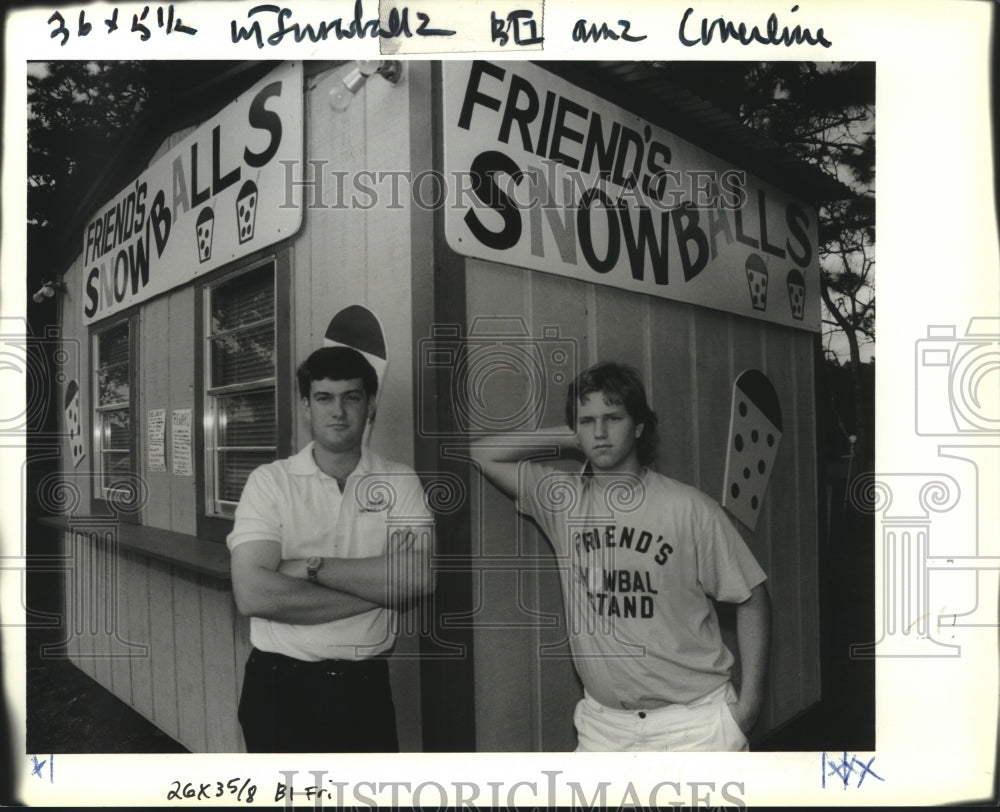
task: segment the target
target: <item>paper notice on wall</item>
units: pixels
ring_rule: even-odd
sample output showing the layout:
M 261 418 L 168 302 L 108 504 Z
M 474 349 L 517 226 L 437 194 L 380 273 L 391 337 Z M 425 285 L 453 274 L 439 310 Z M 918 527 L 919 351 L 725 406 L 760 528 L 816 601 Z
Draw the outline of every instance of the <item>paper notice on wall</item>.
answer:
M 166 409 L 148 409 L 147 426 L 148 472 L 163 472 L 167 471 L 165 457 L 165 429 Z
M 172 429 L 171 433 L 173 474 L 177 476 L 192 476 L 192 436 L 191 432 L 192 420 L 192 409 L 180 409 L 172 411 Z

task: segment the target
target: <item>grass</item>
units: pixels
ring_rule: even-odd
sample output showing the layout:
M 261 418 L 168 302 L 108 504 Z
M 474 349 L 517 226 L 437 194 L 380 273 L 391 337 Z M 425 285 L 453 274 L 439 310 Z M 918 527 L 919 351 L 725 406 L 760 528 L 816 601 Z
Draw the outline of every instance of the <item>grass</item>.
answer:
M 108 691 L 63 657 L 41 657 L 41 649 L 44 644 L 54 642 L 57 636 L 52 631 L 29 629 L 27 635 L 26 668 L 26 752 L 30 754 L 55 753 L 63 754 L 146 753 L 186 753 L 186 749 Z

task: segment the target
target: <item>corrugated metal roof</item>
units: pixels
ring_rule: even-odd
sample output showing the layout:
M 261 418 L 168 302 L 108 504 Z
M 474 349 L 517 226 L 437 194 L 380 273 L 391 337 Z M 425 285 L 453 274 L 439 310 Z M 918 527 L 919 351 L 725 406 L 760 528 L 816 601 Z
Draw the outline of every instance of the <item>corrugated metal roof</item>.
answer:
M 536 64 L 582 88 L 598 94 L 650 122 L 702 147 L 716 155 L 807 201 L 817 203 L 854 198 L 856 193 L 839 181 L 816 167 L 801 160 L 780 145 L 666 77 L 650 62 L 592 61 L 541 61 Z

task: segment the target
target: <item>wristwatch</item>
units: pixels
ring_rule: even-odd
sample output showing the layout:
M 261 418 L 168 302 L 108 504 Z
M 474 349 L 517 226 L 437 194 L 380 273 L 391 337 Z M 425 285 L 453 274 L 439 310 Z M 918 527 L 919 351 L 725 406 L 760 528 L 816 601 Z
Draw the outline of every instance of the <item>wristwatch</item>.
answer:
M 318 572 L 322 565 L 323 561 L 321 557 L 314 556 L 307 559 L 306 563 L 307 579 L 314 583 L 318 583 Z

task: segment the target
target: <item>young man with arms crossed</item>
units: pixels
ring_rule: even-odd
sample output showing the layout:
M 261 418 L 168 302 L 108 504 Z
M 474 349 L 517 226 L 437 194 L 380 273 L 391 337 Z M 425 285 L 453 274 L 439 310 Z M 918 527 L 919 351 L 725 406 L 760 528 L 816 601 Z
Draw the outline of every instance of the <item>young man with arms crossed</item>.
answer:
M 736 751 L 748 749 L 747 737 L 762 706 L 769 643 L 770 607 L 763 571 L 719 505 L 699 491 L 646 468 L 655 459 L 656 417 L 648 405 L 642 381 L 631 367 L 605 362 L 583 372 L 568 388 L 566 406 L 567 431 L 555 436 L 562 452 L 579 447 L 587 461 L 581 473 L 569 473 L 526 460 L 554 442 L 553 433 L 499 435 L 474 441 L 471 452 L 487 476 L 503 493 L 516 498 L 518 510 L 534 518 L 567 566 L 559 568 L 574 663 L 586 692 L 574 715 L 579 751 L 664 750 Z M 729 679 L 734 658 L 722 641 L 713 599 L 736 604 L 736 623 L 741 665 L 741 689 L 738 697 Z
M 253 648 L 247 662 L 238 715 L 249 752 L 386 752 L 399 751 L 386 655 L 394 643 L 393 612 L 432 589 L 430 566 L 433 526 L 419 480 L 413 470 L 371 452 L 362 442 L 366 426 L 373 418 L 378 382 L 374 369 L 358 351 L 343 347 L 329 347 L 315 351 L 297 370 L 301 402 L 313 439 L 299 454 L 257 468 L 249 477 L 236 510 L 234 527 L 227 540 L 231 554 L 234 595 L 239 612 L 251 617 L 250 637 Z

